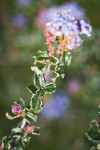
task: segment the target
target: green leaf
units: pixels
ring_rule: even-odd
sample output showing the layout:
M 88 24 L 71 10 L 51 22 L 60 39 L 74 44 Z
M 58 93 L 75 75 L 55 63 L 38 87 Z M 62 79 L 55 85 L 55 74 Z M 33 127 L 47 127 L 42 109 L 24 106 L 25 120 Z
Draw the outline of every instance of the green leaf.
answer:
M 92 120 L 90 126 L 89 131 L 88 129 L 88 133 L 86 133 L 86 135 L 90 141 L 95 142 L 96 142 L 100 141 L 100 130 L 98 122 L 96 120 Z
M 16 147 L 11 150 L 25 150 L 21 147 Z
M 8 150 L 10 150 L 11 146 L 11 139 L 9 137 L 5 136 L 6 137 L 3 137 L 2 141 L 4 145 L 4 148 Z
M 8 113 L 6 113 L 6 117 L 10 120 L 11 120 L 21 117 L 20 115 L 14 116 L 12 116 Z
M 46 67 L 46 63 L 42 62 L 38 62 L 37 65 L 39 70 L 41 70 L 41 74 L 45 71 Z M 38 73 L 37 72 L 37 74 L 38 74 Z M 40 73 L 39 72 L 39 74 L 40 74 Z
M 43 87 L 44 83 L 44 79 L 42 75 L 38 74 L 40 75 L 35 74 L 34 77 L 34 85 L 38 88 L 39 88 Z
M 51 57 L 50 60 L 51 64 L 50 65 L 50 69 L 51 71 L 55 71 L 58 66 L 59 60 L 55 57 Z
M 42 71 L 36 66 L 32 66 L 31 69 L 33 72 L 37 74 L 37 75 L 42 74 Z
M 34 133 L 32 134 L 37 135 L 39 136 L 40 134 L 40 127 L 35 127 L 34 129 Z
M 32 84 L 28 86 L 28 89 L 32 94 L 36 94 L 37 89 L 35 85 L 33 84 Z
M 50 58 L 50 62 L 54 64 L 58 64 L 59 62 L 59 60 L 55 57 L 54 56 Z
M 10 120 L 13 120 L 15 118 L 12 116 L 8 113 L 6 113 L 6 117 Z
M 41 99 L 42 91 L 38 91 L 37 94 L 32 96 L 31 103 L 30 105 L 33 110 L 34 113 L 39 113 L 42 109 L 43 103 Z
M 14 137 L 19 136 L 21 136 L 23 133 L 22 129 L 18 128 L 13 128 L 11 132 L 11 133 Z
M 50 94 L 55 92 L 56 88 L 56 85 L 52 83 L 48 83 L 50 84 L 46 84 L 44 87 L 44 89 L 46 93 L 50 93 Z
M 63 55 L 62 64 L 65 65 L 69 66 L 71 64 L 72 56 L 70 51 L 66 51 L 68 52 L 63 52 Z
M 38 51 L 36 55 L 32 57 L 34 58 L 32 59 L 39 61 L 48 60 L 49 58 L 49 53 L 46 52 L 48 51 Z
M 59 67 L 56 71 L 62 79 L 63 77 L 64 79 L 65 73 L 64 75 L 64 70 L 60 68 Z
M 31 141 L 31 137 L 28 133 L 26 136 L 22 137 L 22 143 L 25 148 L 29 143 L 30 139 Z
M 57 66 L 55 64 L 51 64 L 50 67 L 51 72 L 52 71 L 56 70 Z
M 28 111 L 29 112 L 26 112 L 25 118 L 29 124 L 30 124 L 37 121 L 37 116 L 32 113 Z

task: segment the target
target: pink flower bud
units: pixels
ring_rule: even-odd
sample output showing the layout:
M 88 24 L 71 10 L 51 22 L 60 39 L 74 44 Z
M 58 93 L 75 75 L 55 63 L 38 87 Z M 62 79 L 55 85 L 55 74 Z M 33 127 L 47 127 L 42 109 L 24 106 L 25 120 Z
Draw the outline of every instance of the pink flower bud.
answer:
M 32 124 L 31 126 L 27 126 L 26 128 L 26 132 L 29 134 L 33 134 L 34 132 L 34 126 Z
M 22 111 L 22 109 L 21 105 L 16 103 L 16 105 L 15 103 L 12 107 L 12 113 L 16 114 L 17 115 L 21 115 Z

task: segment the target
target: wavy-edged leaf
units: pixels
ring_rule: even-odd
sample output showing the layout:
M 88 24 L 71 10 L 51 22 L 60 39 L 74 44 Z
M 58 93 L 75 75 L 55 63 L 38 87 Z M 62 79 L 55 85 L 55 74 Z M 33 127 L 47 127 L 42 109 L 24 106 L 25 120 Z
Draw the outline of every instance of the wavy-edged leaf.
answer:
M 71 64 L 72 56 L 70 51 L 66 51 L 68 52 L 63 52 L 63 55 L 62 64 L 65 65 L 69 66 Z
M 34 60 L 39 61 L 48 60 L 50 56 L 49 57 L 49 53 L 46 52 L 48 51 L 38 51 L 36 55 L 34 56 L 33 57 Z
M 17 127 L 18 128 L 13 128 L 11 131 L 12 136 L 17 137 L 17 136 L 21 136 L 23 133 L 22 129 Z
M 33 72 L 39 75 L 40 74 L 42 74 L 42 71 L 36 66 L 32 66 L 31 69 Z
M 25 150 L 21 147 L 16 147 L 14 148 L 12 149 L 14 150 Z
M 65 74 L 64 73 L 64 69 L 59 68 L 56 70 L 56 74 L 57 72 L 61 78 L 64 78 Z
M 11 148 L 11 140 L 12 142 L 11 138 L 8 137 L 8 136 L 4 136 L 6 137 L 3 137 L 2 141 L 4 146 L 4 149 L 10 150 Z
M 90 128 L 89 129 L 87 134 L 86 132 L 86 135 L 90 141 L 95 142 L 99 142 L 100 140 L 100 130 L 98 122 L 96 120 L 92 120 L 90 124 Z
M 50 58 L 50 62 L 54 64 L 58 64 L 59 62 L 58 58 L 57 58 L 53 56 L 53 57 Z
M 33 123 L 37 121 L 37 116 L 32 113 L 28 111 L 29 112 L 26 112 L 25 118 L 29 124 Z
M 30 105 L 34 113 L 39 113 L 42 109 L 43 103 L 41 99 L 42 91 L 38 91 L 37 94 L 33 95 L 31 99 L 31 104 Z
M 34 133 L 32 134 L 37 135 L 39 136 L 40 134 L 40 127 L 35 127 L 34 129 Z
M 29 85 L 27 88 L 32 94 L 36 94 L 37 90 L 36 86 L 33 84 Z
M 44 80 L 43 76 L 39 74 L 40 75 L 36 74 L 34 76 L 34 85 L 38 88 L 40 88 L 44 86 Z
M 44 87 L 45 92 L 50 94 L 55 92 L 56 89 L 56 85 L 53 83 L 49 83 L 50 84 L 46 84 Z
M 31 139 L 31 135 L 30 134 L 26 134 L 23 138 L 22 136 L 22 144 L 25 148 L 29 143 L 29 142 Z

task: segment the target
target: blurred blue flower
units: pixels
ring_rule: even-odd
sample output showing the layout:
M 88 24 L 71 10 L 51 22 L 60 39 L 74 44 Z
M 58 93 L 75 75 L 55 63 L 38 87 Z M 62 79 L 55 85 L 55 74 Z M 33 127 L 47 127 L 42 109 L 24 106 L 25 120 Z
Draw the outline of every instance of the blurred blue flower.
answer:
M 71 15 L 75 17 L 76 19 L 81 20 L 79 19 L 83 19 L 85 18 L 85 14 L 86 12 L 84 8 L 80 7 L 80 5 L 78 3 L 74 2 L 67 2 L 59 6 L 53 6 L 49 8 L 42 8 L 39 13 L 37 17 L 37 22 L 38 26 L 44 28 L 47 22 L 49 22 L 53 19 L 51 18 L 55 18 L 57 17 L 56 13 L 64 10 L 67 11 L 67 10 L 70 11 Z
M 88 20 L 81 20 L 80 22 L 80 26 L 81 34 L 86 34 L 89 38 L 92 34 L 92 28 L 90 24 L 90 21 Z
M 13 18 L 12 25 L 17 28 L 25 27 L 27 25 L 28 21 L 27 15 L 26 17 L 24 14 L 18 14 Z
M 16 2 L 20 5 L 27 6 L 31 4 L 31 0 L 16 0 Z
M 57 119 L 63 116 L 66 112 L 66 111 L 70 104 L 70 100 L 68 96 L 63 92 L 60 91 L 59 93 L 55 93 L 51 100 L 45 104 L 44 105 L 42 112 L 42 113 L 46 118 L 51 119 Z
M 78 3 L 76 2 L 67 2 L 65 3 L 59 7 L 59 9 L 64 10 L 70 10 L 72 15 L 77 19 L 79 19 L 79 20 L 84 18 L 85 16 L 85 14 L 86 12 L 84 8 L 80 7 Z

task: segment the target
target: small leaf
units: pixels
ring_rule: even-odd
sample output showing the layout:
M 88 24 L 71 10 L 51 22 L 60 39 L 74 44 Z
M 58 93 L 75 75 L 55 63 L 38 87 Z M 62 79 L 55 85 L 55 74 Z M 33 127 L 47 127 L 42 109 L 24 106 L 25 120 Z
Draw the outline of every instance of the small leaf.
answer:
M 53 64 L 50 65 L 50 70 L 52 71 L 56 70 L 57 66 Z
M 21 136 L 23 133 L 23 131 L 19 128 L 13 128 L 11 132 L 14 137 Z
M 56 85 L 52 83 L 48 83 L 50 84 L 46 84 L 44 87 L 45 92 L 50 93 L 50 94 L 55 92 L 56 89 Z
M 3 137 L 2 141 L 4 145 L 4 148 L 8 150 L 10 150 L 11 146 L 11 139 L 9 137 L 5 136 L 6 137 Z
M 48 55 L 47 51 L 38 51 L 36 55 L 32 57 L 34 58 L 33 59 L 37 60 L 38 61 L 48 60 L 49 58 L 49 53 Z
M 13 120 L 15 118 L 12 116 L 8 113 L 6 113 L 6 117 L 10 120 Z
M 28 89 L 32 94 L 36 94 L 37 89 L 35 85 L 33 84 L 32 84 L 28 86 Z
M 35 127 L 34 129 L 34 133 L 32 134 L 37 135 L 39 136 L 40 134 L 40 127 Z
M 41 72 L 41 74 L 45 71 L 46 65 L 46 63 L 42 62 L 38 62 L 37 64 L 38 68 Z M 38 74 L 38 73 L 37 72 L 37 74 Z M 40 73 L 39 72 L 39 74 L 40 74 Z
M 12 149 L 14 150 L 25 150 L 21 147 L 16 147 L 14 148 Z
M 59 60 L 55 57 L 54 56 L 50 58 L 50 62 L 54 64 L 58 64 L 59 62 Z
M 64 75 L 64 70 L 60 68 L 59 67 L 56 71 L 62 79 L 63 77 L 64 79 L 65 73 Z
M 8 113 L 6 113 L 6 117 L 10 120 L 11 120 L 21 117 L 20 115 L 14 116 L 12 116 Z
M 89 131 L 88 129 L 88 133 L 86 133 L 86 135 L 90 141 L 96 142 L 100 141 L 100 131 L 98 122 L 96 120 L 92 120 L 90 126 Z
M 26 136 L 22 137 L 22 143 L 25 148 L 29 143 L 30 139 L 31 141 L 31 137 L 28 133 Z
M 70 51 L 66 51 L 68 52 L 63 52 L 63 55 L 62 64 L 65 65 L 69 66 L 71 64 L 72 56 Z
M 33 72 L 39 75 L 40 74 L 42 74 L 42 71 L 36 66 L 32 66 L 31 69 Z
M 37 116 L 30 112 L 26 112 L 25 118 L 29 124 L 30 124 L 37 121 Z
M 41 99 L 42 91 L 38 91 L 37 94 L 32 96 L 31 102 L 30 106 L 31 104 L 31 108 L 32 108 L 34 113 L 39 113 L 42 109 L 43 103 Z
M 38 88 L 39 88 L 43 87 L 44 83 L 44 79 L 42 75 L 38 74 L 40 75 L 35 74 L 34 77 L 34 85 Z

